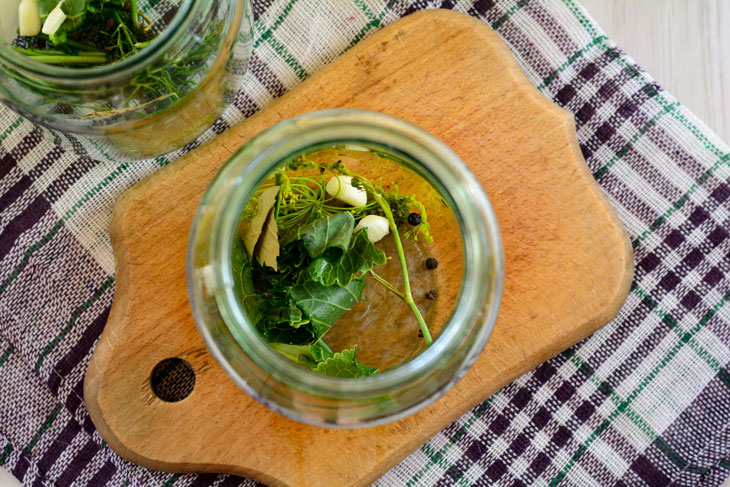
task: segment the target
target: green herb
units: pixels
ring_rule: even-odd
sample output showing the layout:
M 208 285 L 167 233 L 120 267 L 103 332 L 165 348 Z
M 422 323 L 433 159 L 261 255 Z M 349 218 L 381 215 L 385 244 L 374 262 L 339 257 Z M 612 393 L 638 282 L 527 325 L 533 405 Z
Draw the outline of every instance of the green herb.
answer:
M 317 373 L 344 378 L 353 378 L 373 375 L 377 373 L 379 369 L 356 362 L 356 348 L 335 353 L 317 344 L 309 345 L 290 345 L 279 343 L 271 343 L 272 348 L 291 360 L 297 363 L 307 366 Z
M 320 338 L 348 311 L 360 300 L 365 283 L 360 277 L 352 280 L 347 286 L 334 285 L 326 286 L 311 280 L 306 280 L 299 284 L 292 286 L 289 292 L 297 306 L 310 320 L 316 338 Z
M 352 350 L 347 350 L 337 353 L 318 364 L 314 371 L 323 374 L 337 377 L 350 378 L 373 375 L 378 372 L 378 369 L 356 362 L 356 346 Z
M 428 243 L 432 241 L 426 209 L 414 195 L 401 194 L 396 183 L 391 183 L 386 187 L 380 182 L 372 181 L 349 171 L 343 163 L 338 161 L 326 164 L 318 164 L 300 155 L 273 173 L 271 184 L 281 186 L 281 197 L 277 204 L 277 223 L 281 229 L 295 228 L 300 225 L 308 223 L 316 219 L 343 211 L 342 207 L 335 204 L 325 191 L 326 182 L 333 176 L 344 175 L 353 177 L 353 185 L 358 188 L 363 188 L 372 193 L 380 194 L 390 207 L 396 226 L 407 222 L 408 216 L 414 209 L 422 215 L 422 222 L 405 233 L 405 237 L 416 240 L 422 236 Z M 380 205 L 372 199 L 365 205 L 360 207 L 351 207 L 347 209 L 356 220 L 368 214 L 386 216 Z M 243 213 L 250 212 L 250 206 Z M 260 192 L 269 186 L 264 185 Z
M 398 226 L 406 222 L 410 213 L 416 209 L 422 216 L 421 224 L 404 234 L 408 239 L 422 237 L 431 241 L 426 209 L 413 195 L 402 195 L 394 183 L 388 187 L 351 172 L 339 161 L 321 165 L 300 156 L 273 174 L 269 182 L 263 185 L 242 213 L 242 234 L 247 243 L 237 239 L 233 249 L 233 267 L 236 291 L 249 318 L 275 350 L 291 360 L 319 373 L 341 377 L 357 377 L 375 374 L 377 369 L 357 362 L 355 349 L 332 352 L 323 340 L 327 333 L 362 297 L 365 285 L 364 276 L 370 272 L 374 280 L 406 303 L 414 314 L 426 343 L 430 344 L 432 339 L 425 321 L 413 299 L 405 257 Z M 367 228 L 354 232 L 356 221 L 370 214 L 385 216 L 394 239 L 404 282 L 402 293 L 375 272 L 373 267 L 387 263 L 387 257 L 368 237 Z M 341 175 L 351 176 L 354 187 L 366 191 L 368 198 L 367 204 L 355 207 L 343 205 L 327 194 L 325 187 L 330 178 Z M 278 257 L 275 262 L 261 258 L 257 253 L 266 238 L 273 234 L 278 234 Z M 276 230 L 266 237 L 264 218 L 273 218 Z
M 301 226 L 290 236 L 289 241 L 301 241 L 311 257 L 316 258 L 326 253 L 326 258 L 335 260 L 348 250 L 355 223 L 352 214 L 348 212 L 342 212 L 326 216 Z
M 171 94 L 180 99 L 193 88 L 198 81 L 197 77 L 203 73 L 206 66 L 206 61 L 210 59 L 220 45 L 222 31 L 224 26 L 223 21 L 212 21 L 204 30 L 201 35 L 202 39 L 191 51 L 179 56 L 174 56 L 167 54 L 157 63 L 136 74 L 130 82 L 129 87 L 126 91 L 128 105 L 135 99 L 143 100 L 152 98 L 159 99 L 166 95 Z M 150 43 L 135 44 L 135 49 L 141 49 Z
M 124 0 L 65 0 L 60 7 L 66 15 L 66 21 L 50 36 L 39 34 L 36 38 L 42 41 L 48 41 L 72 58 L 86 58 L 91 54 L 104 57 L 107 62 L 115 62 L 135 53 L 155 37 L 149 30 L 149 21 L 144 28 L 139 23 L 140 15 L 136 7 L 136 2 L 128 2 Z M 49 14 L 59 4 L 59 0 L 39 0 L 38 4 L 41 21 L 45 21 Z M 55 64 L 53 56 L 37 53 L 33 56 L 36 61 Z M 89 64 L 79 60 L 65 62 L 65 64 Z
M 67 0 L 61 5 L 61 9 L 66 15 L 66 19 L 56 32 L 52 35 L 50 39 L 54 44 L 59 45 L 66 43 L 67 39 L 67 34 L 74 31 L 80 27 L 84 21 L 88 9 L 87 4 L 87 0 Z M 58 4 L 59 0 L 38 0 L 38 7 L 42 23 L 47 18 L 49 14 Z
M 347 251 L 339 257 L 334 259 L 326 257 L 321 257 L 314 260 L 308 267 L 309 276 L 314 280 L 326 286 L 330 286 L 336 283 L 342 286 L 347 286 L 353 275 L 370 271 L 374 265 L 381 265 L 386 263 L 386 255 L 373 244 L 367 236 L 367 230 L 363 229 L 355 234 Z
M 65 0 L 60 6 L 67 18 L 51 36 L 40 34 L 26 39 L 21 44 L 26 47 L 14 46 L 17 51 L 41 63 L 83 68 L 104 64 L 115 63 L 135 54 L 150 45 L 155 38 L 151 22 L 138 8 L 137 0 Z M 93 110 L 81 118 L 105 117 L 136 111 L 157 111 L 165 108 L 191 91 L 204 73 L 208 61 L 218 48 L 222 39 L 223 21 L 215 19 L 201 31 L 192 33 L 200 40 L 188 51 L 181 53 L 167 53 L 157 62 L 134 75 L 121 90 L 125 98 L 123 107 L 85 106 L 63 102 L 61 96 L 65 94 L 88 96 L 88 91 L 61 89 L 50 83 L 27 80 L 3 69 L 8 74 L 31 89 L 49 97 L 47 103 L 59 103 Z M 38 0 L 41 22 L 58 6 L 60 0 Z

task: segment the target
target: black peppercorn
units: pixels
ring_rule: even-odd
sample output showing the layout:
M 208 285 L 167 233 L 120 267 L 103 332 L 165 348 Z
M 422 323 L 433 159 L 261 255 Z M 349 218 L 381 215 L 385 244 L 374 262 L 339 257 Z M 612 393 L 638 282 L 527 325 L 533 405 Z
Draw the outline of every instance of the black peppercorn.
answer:
M 413 212 L 409 214 L 407 219 L 408 223 L 412 226 L 416 226 L 420 224 L 422 219 L 421 215 L 417 213 Z
M 425 295 L 426 299 L 433 300 L 437 297 L 437 291 L 435 290 L 429 290 Z
M 437 268 L 438 266 L 438 260 L 432 257 L 430 257 L 426 260 L 425 264 L 427 269 L 432 270 Z
M 423 338 L 423 336 L 424 336 L 422 331 L 420 329 L 418 332 L 418 336 L 419 338 Z

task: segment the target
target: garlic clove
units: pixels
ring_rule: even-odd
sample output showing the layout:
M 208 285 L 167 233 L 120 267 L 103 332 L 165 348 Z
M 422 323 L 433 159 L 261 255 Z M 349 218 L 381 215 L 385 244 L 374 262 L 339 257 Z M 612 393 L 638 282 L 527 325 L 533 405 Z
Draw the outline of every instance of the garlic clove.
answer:
M 19 34 L 22 36 L 35 36 L 39 34 L 41 30 L 41 22 L 37 0 L 22 0 L 18 7 L 19 29 Z
M 356 232 L 363 228 L 367 228 L 367 236 L 371 242 L 376 243 L 390 233 L 389 221 L 385 217 L 377 215 L 367 215 L 362 218 L 354 228 L 354 232 Z
M 42 33 L 50 36 L 56 33 L 67 17 L 61 8 L 63 1 L 61 1 L 49 14 L 44 23 L 42 29 Z
M 326 192 L 331 196 L 343 202 L 352 206 L 363 206 L 367 204 L 367 194 L 365 190 L 353 187 L 352 184 L 352 177 L 348 176 L 333 176 L 328 182 L 325 188 Z

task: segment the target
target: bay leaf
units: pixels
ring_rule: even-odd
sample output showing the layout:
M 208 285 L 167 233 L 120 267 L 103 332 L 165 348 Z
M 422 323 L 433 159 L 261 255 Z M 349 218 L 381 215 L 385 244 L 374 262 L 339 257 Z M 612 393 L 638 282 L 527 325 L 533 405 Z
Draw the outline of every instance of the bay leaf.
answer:
M 256 257 L 261 265 L 270 267 L 274 270 L 278 272 L 277 261 L 280 251 L 278 236 L 278 228 L 274 213 L 274 208 L 271 208 L 255 248 Z
M 263 191 L 259 197 L 257 211 L 253 218 L 249 220 L 243 220 L 239 229 L 239 233 L 243 239 L 245 248 L 249 258 L 253 258 L 255 248 L 267 219 L 276 201 L 276 197 L 280 188 L 279 186 L 273 186 Z

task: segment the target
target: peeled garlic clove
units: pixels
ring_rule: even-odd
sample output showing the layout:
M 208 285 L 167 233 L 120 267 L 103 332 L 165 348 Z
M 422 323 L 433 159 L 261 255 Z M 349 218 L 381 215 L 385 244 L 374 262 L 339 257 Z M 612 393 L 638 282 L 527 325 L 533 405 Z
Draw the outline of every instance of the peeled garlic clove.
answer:
M 353 232 L 356 232 L 363 228 L 367 228 L 367 235 L 370 241 L 374 243 L 379 241 L 388 234 L 390 233 L 389 222 L 386 218 L 378 215 L 367 215 L 361 219 L 355 227 Z
M 44 23 L 42 29 L 42 33 L 50 36 L 56 33 L 67 17 L 61 8 L 63 1 L 61 1 L 49 14 Z
M 22 0 L 18 7 L 19 25 L 19 34 L 22 36 L 35 36 L 39 34 L 41 30 L 41 22 L 37 0 Z
M 327 193 L 331 196 L 343 202 L 352 206 L 364 206 L 367 202 L 367 194 L 365 190 L 356 188 L 352 186 L 352 177 L 348 176 L 335 176 L 329 180 L 325 188 Z

